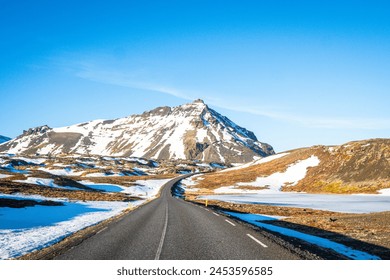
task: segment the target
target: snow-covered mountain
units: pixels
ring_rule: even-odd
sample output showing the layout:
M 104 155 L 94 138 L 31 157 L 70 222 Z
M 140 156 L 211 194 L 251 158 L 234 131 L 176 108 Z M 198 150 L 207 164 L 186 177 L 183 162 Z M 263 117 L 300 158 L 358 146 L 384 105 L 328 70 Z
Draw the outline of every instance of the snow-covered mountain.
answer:
M 252 161 L 255 157 L 263 157 L 274 154 L 273 148 L 267 144 L 259 142 L 253 132 L 241 127 L 207 106 L 202 100 L 197 100 L 191 103 L 176 107 L 160 107 L 142 114 L 114 120 L 96 120 L 85 123 L 59 128 L 52 128 L 45 126 L 29 129 L 15 139 L 0 145 L 0 152 L 7 152 L 17 154 L 49 154 L 54 155 L 74 153 L 81 154 L 144 157 L 158 160 L 165 159 L 195 159 L 207 162 L 239 163 Z
M 0 144 L 8 141 L 12 139 L 11 138 L 4 136 L 0 135 Z

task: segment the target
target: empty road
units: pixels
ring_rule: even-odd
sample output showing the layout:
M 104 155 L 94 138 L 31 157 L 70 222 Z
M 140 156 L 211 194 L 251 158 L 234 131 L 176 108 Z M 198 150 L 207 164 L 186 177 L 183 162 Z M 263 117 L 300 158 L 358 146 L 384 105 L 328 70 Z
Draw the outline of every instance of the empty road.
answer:
M 164 186 L 160 197 L 128 214 L 95 235 L 85 240 L 77 246 L 56 257 L 56 259 L 81 260 L 151 260 L 155 259 L 196 260 L 206 259 L 211 260 L 230 260 L 237 259 L 241 260 L 270 259 L 299 259 L 293 253 L 263 237 L 260 233 L 250 228 L 209 209 L 186 202 L 171 195 L 171 188 L 182 176 L 169 182 Z

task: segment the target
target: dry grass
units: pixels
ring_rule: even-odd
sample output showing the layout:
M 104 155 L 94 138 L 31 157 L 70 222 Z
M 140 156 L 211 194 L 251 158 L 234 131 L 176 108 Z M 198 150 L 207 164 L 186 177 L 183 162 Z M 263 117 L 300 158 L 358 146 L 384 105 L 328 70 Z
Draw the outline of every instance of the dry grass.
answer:
M 63 189 L 59 189 L 36 185 L 32 184 L 20 183 L 8 181 L 0 181 L 0 193 L 9 194 L 20 193 L 28 195 L 39 195 L 44 196 L 50 198 L 67 198 L 71 200 L 79 200 L 102 201 L 125 201 L 138 200 L 139 198 L 135 197 L 131 197 L 125 194 L 121 193 L 107 193 L 96 191 L 71 190 Z
M 377 194 L 379 190 L 386 188 L 390 188 L 390 182 L 361 182 L 353 184 L 354 183 L 345 183 L 339 180 L 340 181 L 328 182 L 320 181 L 316 182 L 312 185 L 305 186 L 307 185 L 292 186 L 283 188 L 284 191 L 303 191 L 309 193 L 321 193 L 344 194 L 355 194 L 359 193 L 366 194 Z

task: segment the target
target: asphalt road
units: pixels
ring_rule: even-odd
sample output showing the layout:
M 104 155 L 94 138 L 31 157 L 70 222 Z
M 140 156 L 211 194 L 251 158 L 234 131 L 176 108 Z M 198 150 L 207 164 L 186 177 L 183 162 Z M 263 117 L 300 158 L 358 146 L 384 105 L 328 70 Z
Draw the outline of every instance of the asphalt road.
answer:
M 164 187 L 159 198 L 135 210 L 102 230 L 95 235 L 85 240 L 77 246 L 56 257 L 56 259 L 81 260 L 144 260 L 163 259 L 186 260 L 199 260 L 203 259 L 212 260 L 232 260 L 237 259 L 241 260 L 270 259 L 298 259 L 298 257 L 281 246 L 268 240 L 259 232 L 205 207 L 198 206 L 171 196 L 171 188 L 182 176 L 167 183 Z

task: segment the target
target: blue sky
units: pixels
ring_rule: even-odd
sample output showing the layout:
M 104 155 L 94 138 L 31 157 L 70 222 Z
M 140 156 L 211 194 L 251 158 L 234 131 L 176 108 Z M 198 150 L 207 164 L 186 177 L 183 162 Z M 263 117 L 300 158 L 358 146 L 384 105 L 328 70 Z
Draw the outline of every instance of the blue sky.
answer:
M 319 144 L 339 144 L 353 140 L 390 136 L 390 22 L 388 1 L 201 1 L 40 1 L 0 0 L 0 134 L 16 138 L 26 128 L 47 124 L 53 128 L 96 119 L 112 119 L 142 112 L 161 105 L 176 106 L 198 98 L 204 99 L 210 106 L 239 124 L 255 132 L 259 140 L 270 143 L 278 151 Z

